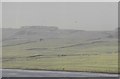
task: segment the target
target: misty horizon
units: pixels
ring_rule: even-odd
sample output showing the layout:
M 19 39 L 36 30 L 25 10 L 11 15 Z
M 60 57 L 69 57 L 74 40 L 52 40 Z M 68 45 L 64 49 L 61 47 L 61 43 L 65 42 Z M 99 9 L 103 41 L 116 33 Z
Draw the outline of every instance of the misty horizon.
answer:
M 77 29 L 65 28 L 61 28 L 57 26 L 51 26 L 39 25 L 40 26 L 36 25 L 31 26 L 33 25 L 29 26 L 25 26 L 15 27 L 3 27 L 0 29 L 16 29 L 27 28 L 31 28 L 36 27 L 34 28 L 38 27 L 36 28 L 42 28 L 40 27 L 45 28 L 43 27 L 47 28 L 45 27 L 50 28 L 55 28 L 63 30 L 77 30 L 90 31 L 113 31 L 117 29 L 118 27 L 115 28 L 110 30 L 93 30 L 89 29 L 91 30 L 81 29 Z

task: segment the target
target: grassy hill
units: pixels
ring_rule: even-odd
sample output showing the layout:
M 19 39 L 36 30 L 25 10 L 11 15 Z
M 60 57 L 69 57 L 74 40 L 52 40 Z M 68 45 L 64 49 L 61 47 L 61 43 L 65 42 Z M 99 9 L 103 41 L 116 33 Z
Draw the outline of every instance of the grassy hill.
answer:
M 3 53 L 3 68 L 10 68 L 27 69 L 46 70 L 56 70 L 75 71 L 81 71 L 98 72 L 117 73 L 118 71 L 118 51 L 117 39 L 114 31 L 92 31 L 72 30 L 61 30 L 57 28 L 51 28 L 45 27 L 47 28 L 41 27 L 36 27 L 36 29 L 32 27 L 28 28 L 21 28 L 16 30 L 18 31 L 12 32 L 10 35 L 4 31 L 3 34 L 4 34 L 8 36 L 3 36 Z

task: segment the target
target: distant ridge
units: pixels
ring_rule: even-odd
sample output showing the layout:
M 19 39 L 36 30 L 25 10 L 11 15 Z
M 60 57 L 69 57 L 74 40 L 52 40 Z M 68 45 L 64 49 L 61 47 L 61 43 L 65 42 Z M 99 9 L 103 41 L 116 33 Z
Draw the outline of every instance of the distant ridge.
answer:
M 52 26 L 23 26 L 20 28 L 27 29 L 56 29 L 54 30 L 58 29 L 58 27 Z
M 2 40 L 5 41 L 20 40 L 27 40 L 34 41 L 40 39 L 59 39 L 63 40 L 64 39 L 73 40 L 75 39 L 76 41 L 87 40 L 102 39 L 102 40 L 106 39 L 107 40 L 116 39 L 117 35 L 117 34 L 116 30 L 110 31 L 86 31 L 82 30 L 66 29 L 59 29 L 58 27 L 52 26 L 22 26 L 22 27 L 17 29 L 15 28 L 16 29 L 12 28 L 3 28 L 2 31 Z

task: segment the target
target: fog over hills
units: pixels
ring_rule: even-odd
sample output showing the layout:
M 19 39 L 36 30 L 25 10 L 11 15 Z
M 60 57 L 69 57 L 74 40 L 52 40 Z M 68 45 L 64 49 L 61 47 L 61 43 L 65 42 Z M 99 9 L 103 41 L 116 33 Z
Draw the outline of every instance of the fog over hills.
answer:
M 116 40 L 117 36 L 117 30 L 109 31 L 90 31 L 80 30 L 64 29 L 60 29 L 56 27 L 50 26 L 52 27 L 46 26 L 24 26 L 18 29 L 12 28 L 3 28 L 2 31 L 2 39 L 3 45 L 6 45 L 16 43 L 22 43 L 27 42 L 38 41 L 42 40 L 41 41 L 53 40 L 57 40 L 61 41 L 70 40 L 73 42 L 91 41 L 97 40 L 98 42 L 98 40 L 101 41 L 107 41 Z
M 90 36 L 89 39 L 90 38 L 92 37 L 89 35 L 93 35 L 91 36 L 94 37 L 107 36 L 107 35 L 109 36 L 110 34 L 114 36 L 112 37 L 114 37 L 115 30 L 111 31 L 92 31 L 78 30 L 64 29 L 60 29 L 56 27 L 41 26 L 24 26 L 19 29 L 13 28 L 3 28 L 2 30 L 3 36 L 3 40 L 9 38 L 16 38 L 16 40 L 18 36 L 18 38 L 22 38 L 25 37 L 26 39 L 29 38 L 34 38 L 32 37 L 39 38 L 57 38 L 68 37 L 72 37 L 70 38 L 75 37 L 79 38 L 81 37 L 85 37 L 87 36 L 85 35 Z M 40 36 L 38 37 L 35 36 Z M 94 36 L 95 35 L 97 36 Z

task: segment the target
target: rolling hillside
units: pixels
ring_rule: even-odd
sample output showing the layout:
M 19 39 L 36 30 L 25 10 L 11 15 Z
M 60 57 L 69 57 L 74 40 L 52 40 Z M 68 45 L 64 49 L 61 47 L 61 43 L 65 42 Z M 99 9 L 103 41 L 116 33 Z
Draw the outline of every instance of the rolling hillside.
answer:
M 118 67 L 117 69 L 118 63 L 118 57 L 117 59 L 118 54 L 117 47 L 118 49 L 117 40 L 117 32 L 116 30 L 112 31 L 93 31 L 77 30 L 73 30 L 67 29 L 67 30 L 56 28 L 58 27 L 38 26 L 24 26 L 24 27 L 17 29 L 4 28 L 2 32 L 3 36 L 2 40 L 3 46 L 2 44 L 3 50 L 3 68 L 12 68 L 25 69 L 54 70 L 76 71 L 83 71 L 96 72 L 100 72 L 117 73 Z

